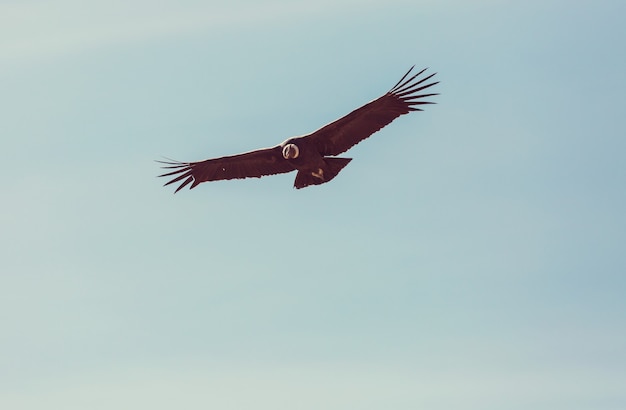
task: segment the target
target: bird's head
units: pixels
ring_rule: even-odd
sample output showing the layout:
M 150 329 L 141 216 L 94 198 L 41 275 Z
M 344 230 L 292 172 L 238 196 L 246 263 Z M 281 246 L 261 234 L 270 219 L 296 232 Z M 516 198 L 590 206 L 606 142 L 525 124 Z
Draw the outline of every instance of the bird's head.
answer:
M 298 157 L 299 155 L 299 148 L 294 144 L 291 143 L 284 146 L 282 152 L 284 158 L 288 160 L 289 159 L 294 159 Z

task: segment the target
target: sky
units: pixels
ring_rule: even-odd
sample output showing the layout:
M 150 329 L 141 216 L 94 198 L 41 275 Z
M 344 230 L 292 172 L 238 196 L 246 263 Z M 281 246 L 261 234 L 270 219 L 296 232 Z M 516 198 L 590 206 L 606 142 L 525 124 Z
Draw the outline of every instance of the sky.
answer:
M 626 105 L 625 1 L 337 0 L 291 1 L 3 0 L 0 4 L 0 146 L 2 152 L 0 234 L 0 408 L 16 410 L 53 409 L 413 409 L 626 409 L 626 130 L 623 111 Z M 177 193 L 159 177 L 158 159 L 201 160 L 275 145 L 292 136 L 306 134 L 383 94 L 413 65 L 437 73 L 437 104 L 402 117 L 343 155 L 355 159 L 330 183 L 295 191 L 293 173 L 263 178 L 208 183 Z

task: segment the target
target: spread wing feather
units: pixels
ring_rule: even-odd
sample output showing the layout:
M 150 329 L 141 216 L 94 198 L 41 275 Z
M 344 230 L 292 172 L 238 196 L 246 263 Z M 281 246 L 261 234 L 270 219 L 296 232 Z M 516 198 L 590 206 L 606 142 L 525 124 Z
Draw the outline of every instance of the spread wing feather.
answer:
M 283 158 L 281 147 L 277 146 L 272 148 L 263 149 L 241 154 L 195 162 L 157 161 L 165 165 L 161 168 L 173 170 L 158 176 L 173 178 L 164 185 L 181 182 L 175 193 L 191 183 L 190 190 L 202 182 L 264 176 L 289 172 L 296 169 Z
M 423 111 L 419 106 L 433 103 L 422 99 L 437 95 L 437 93 L 420 93 L 423 91 L 439 83 L 437 82 L 428 82 L 436 73 L 431 74 L 420 79 L 418 77 L 426 71 L 425 68 L 407 79 L 414 67 L 409 70 L 386 94 L 355 110 L 343 117 L 315 131 L 306 138 L 312 138 L 321 154 L 334 156 L 342 153 L 384 127 L 400 116 L 413 111 Z

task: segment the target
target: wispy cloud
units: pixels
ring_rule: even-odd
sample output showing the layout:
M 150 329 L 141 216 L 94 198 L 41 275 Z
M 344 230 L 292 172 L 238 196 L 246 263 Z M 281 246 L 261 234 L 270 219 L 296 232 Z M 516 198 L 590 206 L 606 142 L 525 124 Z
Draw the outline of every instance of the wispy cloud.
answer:
M 183 35 L 205 30 L 234 26 L 256 27 L 279 21 L 286 21 L 317 14 L 337 13 L 341 10 L 349 10 L 358 3 L 360 8 L 368 5 L 375 6 L 373 1 L 357 2 L 352 0 L 336 3 L 331 1 L 311 2 L 276 2 L 260 5 L 256 2 L 242 1 L 226 3 L 216 2 L 173 2 L 165 4 L 157 4 L 143 0 L 103 2 L 80 2 L 72 1 L 0 4 L 0 61 L 5 64 L 78 52 L 101 47 L 147 41 L 173 35 Z
M 579 371 L 561 372 L 483 372 L 469 374 L 462 371 L 452 373 L 428 372 L 392 366 L 355 366 L 345 363 L 255 366 L 249 363 L 244 366 L 221 366 L 215 363 L 201 363 L 202 366 L 172 366 L 137 368 L 115 368 L 78 379 L 57 380 L 49 385 L 37 387 L 37 394 L 30 397 L 8 395 L 0 402 L 7 408 L 35 409 L 40 405 L 42 396 L 52 408 L 78 409 L 95 400 L 101 408 L 114 408 L 134 403 L 154 409 L 207 407 L 241 409 L 279 409 L 296 407 L 303 409 L 336 408 L 381 408 L 387 406 L 398 408 L 407 403 L 432 408 L 456 408 L 475 409 L 507 407 L 503 403 L 514 403 L 513 408 L 533 407 L 540 409 L 554 408 L 555 400 L 564 400 L 572 408 L 588 408 L 583 403 L 598 401 L 598 397 L 620 397 L 622 379 L 618 375 L 613 379 L 606 377 L 598 379 Z

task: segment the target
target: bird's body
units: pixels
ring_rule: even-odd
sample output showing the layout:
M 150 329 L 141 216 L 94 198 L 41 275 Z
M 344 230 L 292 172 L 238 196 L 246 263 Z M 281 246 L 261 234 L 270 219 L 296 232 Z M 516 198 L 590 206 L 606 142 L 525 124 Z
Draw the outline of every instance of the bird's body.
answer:
M 431 74 L 419 80 L 414 81 L 425 69 L 405 80 L 413 68 L 411 68 L 391 90 L 381 97 L 353 111 L 349 114 L 307 135 L 290 138 L 277 146 L 236 155 L 189 163 L 160 161 L 168 168 L 174 170 L 159 176 L 170 176 L 174 177 L 166 185 L 182 181 L 176 192 L 191 183 L 190 189 L 203 182 L 240 178 L 257 177 L 297 171 L 294 187 L 299 189 L 311 185 L 318 185 L 332 180 L 352 159 L 336 157 L 385 126 L 401 115 L 414 111 L 422 111 L 415 106 L 432 103 L 420 99 L 436 95 L 436 93 L 422 94 L 417 93 L 438 83 L 434 82 L 421 85 L 436 74 Z
M 291 138 L 281 144 L 283 155 L 286 161 L 292 165 L 294 169 L 298 171 L 294 184 L 294 187 L 299 189 L 311 185 L 317 185 L 322 184 L 331 180 L 338 174 L 340 170 L 352 160 L 347 158 L 325 157 L 320 153 L 318 148 L 314 143 L 310 136 L 301 137 Z

